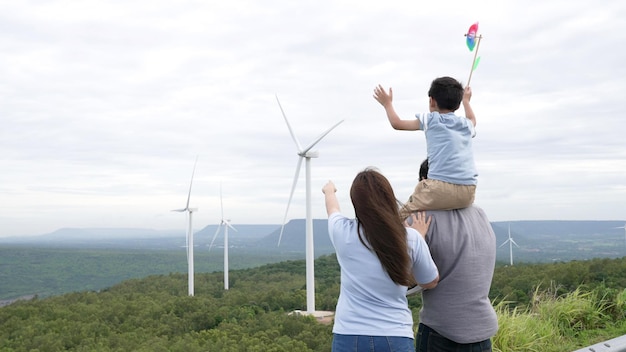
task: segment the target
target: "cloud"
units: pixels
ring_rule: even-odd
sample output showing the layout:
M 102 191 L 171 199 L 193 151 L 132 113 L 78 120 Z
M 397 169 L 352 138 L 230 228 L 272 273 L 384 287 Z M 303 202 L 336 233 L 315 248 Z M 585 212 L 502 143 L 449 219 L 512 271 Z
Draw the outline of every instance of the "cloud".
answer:
M 336 1 L 205 2 L 189 1 L 74 2 L 62 1 L 12 2 L 0 5 L 0 41 L 3 53 L 0 59 L 0 220 L 0 236 L 41 234 L 62 227 L 119 227 L 184 228 L 184 218 L 170 211 L 185 202 L 194 159 L 199 156 L 192 201 L 200 210 L 193 219 L 198 228 L 219 221 L 219 183 L 232 223 L 279 223 L 283 218 L 297 163 L 296 149 L 276 102 L 277 95 L 301 144 L 307 144 L 336 122 L 345 120 L 316 146 L 321 156 L 312 160 L 313 215 L 317 218 L 326 217 L 320 189 L 329 178 L 337 184 L 340 204 L 348 215 L 352 213 L 348 191 L 354 175 L 367 166 L 377 166 L 391 181 L 399 199 L 406 199 L 415 185 L 418 166 L 426 154 L 423 133 L 393 131 L 371 93 L 376 84 L 394 88 L 395 107 L 404 119 L 427 109 L 426 91 L 435 76 L 450 75 L 467 82 L 473 55 L 465 46 L 463 35 L 471 23 L 479 21 L 483 37 L 480 48 L 481 63 L 472 77 L 473 107 L 479 117 L 474 148 L 479 177 L 477 201 L 493 220 L 529 219 L 623 219 L 626 202 L 624 127 L 621 109 L 626 56 L 619 48 L 626 25 L 626 5 L 619 1 L 604 2 L 602 8 L 583 2 L 550 1 L 530 6 L 524 1 L 440 2 L 423 4 L 397 0 L 388 2 Z M 304 218 L 304 168 L 287 218 Z

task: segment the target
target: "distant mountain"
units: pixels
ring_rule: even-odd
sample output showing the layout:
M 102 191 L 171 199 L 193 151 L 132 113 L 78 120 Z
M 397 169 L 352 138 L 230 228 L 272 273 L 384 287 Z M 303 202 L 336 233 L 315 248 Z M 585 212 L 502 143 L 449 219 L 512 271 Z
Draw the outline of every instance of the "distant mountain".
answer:
M 492 222 L 492 227 L 507 231 L 510 223 L 512 233 L 515 231 L 520 234 L 537 235 L 549 235 L 553 236 L 558 235 L 579 235 L 605 233 L 609 232 L 624 233 L 624 229 L 614 229 L 615 227 L 624 226 L 625 221 L 597 221 L 575 220 L 577 221 L 561 220 L 527 221 L 506 221 Z
M 509 245 L 500 247 L 507 239 L 510 224 L 511 235 L 519 247 L 513 247 L 514 262 L 540 262 L 582 260 L 594 258 L 616 258 L 626 256 L 626 241 L 624 229 L 615 229 L 624 225 L 625 221 L 579 221 L 500 221 L 491 223 L 495 233 L 498 247 L 497 252 L 497 261 L 509 262 Z M 41 236 L 0 238 L 0 244 L 61 247 L 68 248 L 112 248 L 158 250 L 167 250 L 184 248 L 186 244 L 184 229 L 163 231 L 150 229 L 124 228 L 64 228 Z M 264 252 L 305 252 L 305 219 L 294 219 L 285 224 L 281 245 L 277 246 L 281 228 L 280 224 L 260 225 L 233 225 L 238 231 L 229 230 L 229 243 L 231 247 Z M 329 239 L 326 219 L 313 219 L 315 256 L 332 253 L 334 249 Z M 217 225 L 209 225 L 194 233 L 194 245 L 199 251 L 206 250 L 217 229 Z M 223 232 L 214 243 L 217 248 L 223 245 Z
M 304 252 L 306 249 L 306 219 L 294 219 L 285 224 L 284 230 L 281 241 L 280 247 L 278 247 L 278 242 L 281 230 L 280 226 L 275 230 L 255 243 L 257 246 L 265 248 L 275 248 L 281 251 L 300 251 Z M 313 219 L 313 235 L 315 251 L 315 255 L 333 253 L 334 249 L 330 240 L 328 230 L 328 224 L 327 219 Z
M 255 241 L 264 237 L 277 229 L 280 229 L 281 225 L 273 224 L 268 225 L 266 224 L 231 224 L 236 230 L 229 229 L 229 241 L 234 240 L 238 240 Z M 195 238 L 201 239 L 204 238 L 209 238 L 209 243 L 217 231 L 218 225 L 208 225 L 199 231 L 195 232 Z M 223 236 L 223 231 L 221 229 L 219 237 Z
M 87 247 L 91 246 L 100 247 L 126 247 L 139 248 L 146 244 L 160 242 L 167 242 L 168 239 L 179 237 L 179 231 L 175 231 L 171 230 L 167 231 L 150 229 L 134 228 L 63 228 L 50 233 L 37 236 L 9 237 L 0 238 L 0 244 L 21 244 L 64 247 Z
M 144 249 L 173 249 L 186 246 L 186 235 L 184 230 L 160 230 L 136 228 L 63 228 L 50 233 L 37 236 L 15 237 L 0 237 L 0 244 L 21 244 L 66 247 L 92 247 L 103 248 L 101 247 Z M 239 246 L 251 241 L 255 241 L 280 227 L 280 225 L 233 225 L 237 231 L 229 230 L 229 244 Z M 207 247 L 215 234 L 218 225 L 209 225 L 194 233 L 194 246 Z M 221 243 L 223 236 L 223 231 L 215 244 Z
M 89 240 L 112 239 L 121 238 L 119 239 L 130 238 L 136 239 L 139 238 L 147 238 L 170 237 L 176 236 L 176 231 L 168 231 L 139 228 L 61 228 L 51 233 L 38 236 L 30 237 L 33 240 Z
M 497 260 L 509 262 L 509 244 L 501 246 L 508 238 L 508 230 L 510 224 L 511 236 L 519 247 L 513 246 L 513 254 L 514 262 L 545 262 L 579 260 L 585 260 L 593 258 L 620 258 L 626 256 L 626 240 L 624 230 L 615 228 L 624 225 L 625 221 L 563 221 L 548 220 L 544 221 L 512 221 L 492 222 L 492 227 L 496 235 L 497 245 Z

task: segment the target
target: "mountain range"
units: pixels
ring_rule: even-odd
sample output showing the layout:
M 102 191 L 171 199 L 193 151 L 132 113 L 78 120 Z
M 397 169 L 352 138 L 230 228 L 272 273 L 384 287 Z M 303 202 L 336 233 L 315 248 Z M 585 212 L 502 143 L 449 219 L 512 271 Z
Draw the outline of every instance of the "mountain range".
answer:
M 509 246 L 500 246 L 507 240 L 510 225 L 511 235 L 518 247 L 513 246 L 513 256 L 519 261 L 536 262 L 563 261 L 601 257 L 619 257 L 626 256 L 626 235 L 623 227 L 626 221 L 591 221 L 544 220 L 540 221 L 506 221 L 492 222 L 498 245 L 498 260 L 509 261 Z M 0 237 L 0 245 L 21 245 L 67 247 L 119 248 L 161 250 L 184 248 L 186 244 L 184 230 L 161 230 L 134 228 L 62 228 L 51 233 L 27 237 Z M 281 224 L 249 224 L 233 225 L 237 231 L 229 231 L 229 247 L 238 248 L 301 252 L 305 252 L 305 219 L 294 219 L 285 224 L 281 245 L 277 246 L 281 228 Z M 335 252 L 329 239 L 326 219 L 314 219 L 313 224 L 315 256 Z M 207 248 L 219 225 L 209 225 L 194 233 L 194 244 L 200 251 Z M 223 231 L 215 241 L 215 246 L 220 247 L 223 242 Z

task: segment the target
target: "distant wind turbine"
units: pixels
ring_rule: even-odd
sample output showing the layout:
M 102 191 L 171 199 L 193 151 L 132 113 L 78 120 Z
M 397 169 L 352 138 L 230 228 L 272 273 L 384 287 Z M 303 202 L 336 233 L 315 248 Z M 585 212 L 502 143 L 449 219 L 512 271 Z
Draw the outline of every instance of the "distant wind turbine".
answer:
M 198 158 L 197 155 L 192 172 L 188 195 L 187 202 L 185 208 L 172 210 L 178 212 L 188 212 L 188 224 L 186 234 L 187 259 L 188 263 L 188 296 L 194 296 L 194 255 L 193 250 L 194 246 L 193 241 L 192 214 L 199 209 L 195 208 L 190 208 L 189 206 L 194 174 L 195 174 L 195 171 Z
M 624 226 L 618 227 L 614 227 L 614 229 L 624 229 L 625 231 L 625 243 L 626 241 L 626 223 Z
M 222 196 L 222 190 L 220 184 L 220 194 L 221 216 L 221 220 L 211 242 L 209 246 L 209 252 L 212 247 L 215 240 L 220 230 L 223 225 L 224 231 L 224 289 L 227 290 L 229 289 L 229 270 L 228 247 L 228 229 L 230 228 L 235 231 L 237 231 L 230 223 L 230 219 L 224 219 L 223 205 Z
M 306 278 L 307 300 L 307 313 L 311 314 L 315 312 L 314 266 L 314 252 L 313 225 L 311 211 L 311 179 L 310 164 L 311 158 L 317 158 L 319 155 L 317 151 L 310 151 L 316 144 L 336 127 L 344 121 L 342 120 L 337 123 L 320 135 L 315 141 L 305 148 L 302 148 L 291 127 L 277 96 L 275 96 L 292 138 L 297 148 L 297 153 L 299 157 L 293 182 L 279 237 L 278 246 L 280 245 L 289 208 L 298 179 L 303 159 L 305 159 L 306 187 Z
M 508 230 L 508 239 L 503 243 L 499 246 L 499 248 L 503 246 L 507 243 L 509 243 L 510 261 L 510 265 L 513 266 L 513 261 L 512 246 L 514 245 L 519 248 L 519 246 L 515 242 L 511 236 L 510 224 L 509 223 Z

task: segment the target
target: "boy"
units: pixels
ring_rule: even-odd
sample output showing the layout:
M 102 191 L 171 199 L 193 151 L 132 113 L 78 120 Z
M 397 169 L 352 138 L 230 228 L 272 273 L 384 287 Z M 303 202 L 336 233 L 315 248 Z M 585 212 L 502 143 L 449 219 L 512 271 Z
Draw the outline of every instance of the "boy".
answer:
M 401 119 L 395 111 L 392 103 L 393 93 L 391 87 L 387 93 L 379 84 L 374 90 L 374 97 L 385 109 L 389 121 L 392 127 L 397 130 L 424 130 L 427 144 L 427 157 L 429 164 L 429 171 L 426 179 L 420 180 L 413 193 L 400 211 L 401 219 L 406 219 L 410 214 L 419 210 L 446 210 L 464 208 L 470 206 L 474 200 L 477 181 L 477 175 L 474 164 L 471 141 L 475 134 L 476 119 L 470 104 L 472 92 L 470 87 L 463 88 L 461 84 L 456 79 L 449 77 L 442 77 L 434 79 L 428 92 L 430 113 L 424 113 L 416 114 L 416 119 L 406 120 Z M 464 108 L 466 117 L 457 116 L 453 113 L 460 107 L 461 102 Z

